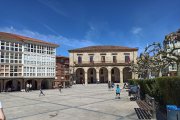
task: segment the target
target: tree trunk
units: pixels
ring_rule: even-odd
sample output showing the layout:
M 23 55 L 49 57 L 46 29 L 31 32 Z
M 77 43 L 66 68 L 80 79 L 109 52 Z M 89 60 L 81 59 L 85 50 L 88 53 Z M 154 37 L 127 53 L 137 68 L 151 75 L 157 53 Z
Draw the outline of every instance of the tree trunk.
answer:
M 179 76 L 180 78 L 180 64 L 178 62 L 177 64 L 177 76 Z
M 162 77 L 162 69 L 160 68 L 159 72 L 159 76 L 157 77 Z

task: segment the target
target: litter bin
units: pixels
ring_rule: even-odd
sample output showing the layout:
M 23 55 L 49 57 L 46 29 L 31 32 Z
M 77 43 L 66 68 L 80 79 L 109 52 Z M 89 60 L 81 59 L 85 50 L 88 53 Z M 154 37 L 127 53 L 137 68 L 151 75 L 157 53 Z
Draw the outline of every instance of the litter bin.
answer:
M 168 105 L 166 106 L 167 110 L 167 120 L 180 120 L 180 107 L 178 107 L 175 105 Z

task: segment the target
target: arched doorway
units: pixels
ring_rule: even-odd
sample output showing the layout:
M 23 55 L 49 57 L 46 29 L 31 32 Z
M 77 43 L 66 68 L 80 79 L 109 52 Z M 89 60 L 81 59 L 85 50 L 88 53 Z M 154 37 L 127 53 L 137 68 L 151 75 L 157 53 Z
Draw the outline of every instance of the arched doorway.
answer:
M 130 68 L 129 67 L 125 67 L 123 70 L 123 82 L 128 82 L 128 79 L 132 79 L 132 73 Z
M 120 83 L 120 70 L 117 68 L 115 67 L 111 69 L 111 81 L 115 83 Z
M 101 68 L 100 67 L 99 73 L 100 83 L 107 83 L 108 81 L 108 72 L 107 68 L 103 68 L 105 67 Z
M 7 81 L 5 86 L 5 90 L 8 91 L 12 91 L 13 89 L 13 84 L 12 80 L 8 81 Z
M 96 72 L 95 68 L 89 68 L 88 71 L 88 83 L 97 83 L 96 76 Z
M 48 89 L 49 87 L 49 80 L 44 79 L 44 80 L 41 81 L 41 89 Z
M 84 75 L 85 77 L 85 74 L 84 69 L 80 68 L 79 67 L 76 71 L 76 84 L 80 84 L 84 83 L 85 79 Z

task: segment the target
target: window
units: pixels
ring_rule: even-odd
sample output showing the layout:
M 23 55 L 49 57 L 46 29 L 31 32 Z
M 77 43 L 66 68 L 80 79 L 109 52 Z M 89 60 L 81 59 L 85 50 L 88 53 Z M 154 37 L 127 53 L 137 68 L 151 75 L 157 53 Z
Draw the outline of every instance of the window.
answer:
M 4 58 L 4 53 L 1 53 L 1 58 Z
M 1 46 L 1 50 L 4 50 L 6 48 L 3 46 Z
M 82 57 L 80 56 L 78 56 L 78 63 L 82 63 Z
M 69 60 L 66 60 L 65 63 L 69 63 Z
M 125 63 L 129 63 L 130 61 L 130 56 L 125 56 Z
M 171 66 L 171 70 L 177 70 L 177 65 L 176 64 L 172 64 Z
M 1 41 L 1 46 L 6 44 L 5 43 L 5 42 Z
M 15 48 L 15 51 L 18 51 L 18 48 Z
M 93 63 L 93 56 L 90 56 L 90 63 Z
M 59 61 L 62 63 L 64 63 L 64 60 L 62 59 Z
M 101 56 L 101 62 L 105 62 L 105 56 Z
M 116 56 L 113 56 L 113 63 L 116 63 L 117 61 Z
M 4 63 L 4 59 L 1 59 L 1 63 Z

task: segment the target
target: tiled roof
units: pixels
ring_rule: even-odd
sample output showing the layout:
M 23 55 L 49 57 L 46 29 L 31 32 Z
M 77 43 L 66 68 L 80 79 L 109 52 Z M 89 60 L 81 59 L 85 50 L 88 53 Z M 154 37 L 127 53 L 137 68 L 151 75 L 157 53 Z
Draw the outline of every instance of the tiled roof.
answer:
M 13 40 L 14 39 L 19 41 L 26 42 L 26 41 L 29 42 L 33 42 L 42 44 L 46 44 L 54 47 L 58 47 L 59 45 L 53 43 L 47 42 L 40 40 L 36 39 L 23 36 L 15 34 L 3 32 L 0 32 L 0 38 L 7 39 L 12 39 Z
M 69 59 L 69 57 L 63 56 L 56 56 L 57 59 L 61 59 L 61 58 L 65 59 Z
M 89 46 L 87 47 L 79 48 L 77 49 L 69 50 L 69 52 L 106 52 L 113 51 L 111 52 L 120 51 L 128 51 L 126 52 L 131 51 L 136 51 L 139 49 L 137 48 L 133 48 L 121 46 Z

